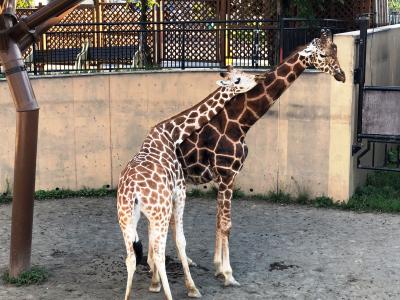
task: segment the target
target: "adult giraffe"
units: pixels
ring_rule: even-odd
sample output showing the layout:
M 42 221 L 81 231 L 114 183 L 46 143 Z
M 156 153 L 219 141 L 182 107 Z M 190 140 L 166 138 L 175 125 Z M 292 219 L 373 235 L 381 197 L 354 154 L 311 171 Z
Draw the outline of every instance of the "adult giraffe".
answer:
M 265 80 L 250 91 L 244 94 L 237 95 L 235 100 L 228 103 L 212 120 L 199 130 L 190 135 L 177 149 L 179 160 L 182 165 L 187 181 L 196 184 L 202 184 L 212 181 L 216 182 L 218 186 L 217 207 L 216 237 L 214 259 L 216 271 L 216 276 L 222 274 L 225 280 L 225 285 L 240 285 L 233 277 L 229 259 L 229 238 L 231 226 L 231 203 L 234 180 L 241 169 L 248 153 L 248 149 L 245 140 L 246 134 L 253 124 L 262 117 L 282 94 L 302 73 L 306 68 L 312 66 L 319 70 L 332 75 L 338 81 L 345 82 L 345 75 L 339 64 L 337 56 L 337 46 L 333 43 L 331 34 L 329 30 L 322 30 L 320 38 L 315 39 L 309 44 L 291 55 L 281 64 L 271 71 L 264 74 Z

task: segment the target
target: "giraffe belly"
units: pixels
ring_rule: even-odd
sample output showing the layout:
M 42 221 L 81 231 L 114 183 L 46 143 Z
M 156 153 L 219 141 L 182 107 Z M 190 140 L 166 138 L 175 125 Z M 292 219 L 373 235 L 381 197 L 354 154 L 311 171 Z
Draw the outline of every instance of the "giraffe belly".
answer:
M 199 163 L 194 164 L 189 167 L 185 168 L 184 167 L 184 171 L 185 177 L 188 183 L 195 184 L 193 185 L 205 184 L 213 180 L 213 176 L 210 165 L 205 166 Z

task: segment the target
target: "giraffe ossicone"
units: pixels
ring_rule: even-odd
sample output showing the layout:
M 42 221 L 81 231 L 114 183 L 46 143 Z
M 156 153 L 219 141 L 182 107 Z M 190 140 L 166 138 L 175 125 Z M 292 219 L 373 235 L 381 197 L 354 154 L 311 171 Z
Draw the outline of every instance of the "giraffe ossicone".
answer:
M 187 181 L 196 184 L 202 184 L 213 181 L 218 185 L 216 234 L 214 260 L 216 275 L 223 274 L 225 281 L 225 285 L 238 285 L 233 275 L 229 255 L 229 236 L 232 225 L 231 218 L 231 202 L 235 179 L 242 168 L 248 153 L 248 148 L 245 142 L 245 138 L 248 131 L 269 109 L 283 93 L 303 72 L 308 67 L 313 67 L 331 75 L 338 81 L 345 82 L 345 73 L 341 68 L 337 56 L 337 48 L 329 31 L 324 30 L 319 37 L 301 49 L 295 52 L 274 69 L 259 76 L 264 78 L 257 86 L 248 92 L 237 96 L 228 103 L 210 122 L 187 138 L 177 149 L 179 160 L 183 168 Z
M 149 248 L 148 263 L 153 274 L 149 290 L 153 292 L 160 292 L 162 284 L 166 298 L 172 299 L 165 268 L 165 251 L 168 228 L 171 222 L 175 239 L 178 255 L 182 263 L 185 277 L 185 283 L 190 297 L 200 297 L 201 295 L 194 283 L 189 270 L 189 261 L 186 255 L 186 243 L 183 228 L 183 215 L 186 193 L 186 185 L 183 171 L 176 154 L 176 147 L 195 131 L 199 129 L 207 123 L 237 94 L 247 92 L 257 85 L 256 76 L 233 70 L 230 66 L 227 73 L 223 73 L 224 78 L 222 87 L 211 94 L 198 104 L 154 126 L 146 137 L 139 151 L 130 161 L 120 175 L 117 193 L 117 199 L 118 219 L 124 239 L 127 254 L 126 263 L 128 274 L 125 299 L 129 299 L 132 287 L 133 275 L 136 269 L 136 259 L 134 245 L 138 240 L 136 227 L 142 212 L 148 220 L 149 238 Z

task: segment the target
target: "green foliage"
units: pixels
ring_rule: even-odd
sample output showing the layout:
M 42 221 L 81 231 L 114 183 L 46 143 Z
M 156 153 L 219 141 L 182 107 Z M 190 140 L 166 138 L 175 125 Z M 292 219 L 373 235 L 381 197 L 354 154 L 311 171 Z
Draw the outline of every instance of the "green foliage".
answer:
M 68 189 L 60 189 L 56 188 L 56 189 L 47 191 L 43 190 L 39 190 L 35 192 L 35 200 L 56 199 L 61 199 L 70 198 L 83 197 L 87 198 L 92 197 L 116 196 L 116 190 L 104 187 L 97 189 L 92 189 L 86 188 L 76 191 Z M 0 194 L 0 204 L 9 203 L 13 200 L 10 191 Z
M 324 11 L 328 5 L 329 4 L 333 2 L 333 3 L 344 4 L 344 0 L 291 0 L 291 4 L 296 6 L 298 11 L 298 15 L 299 17 L 310 18 L 315 18 L 317 10 L 318 11 Z
M 246 195 L 239 189 L 235 189 L 233 193 L 233 198 L 240 199 L 255 199 L 282 204 L 295 204 L 306 205 L 321 208 L 334 208 L 347 210 L 362 211 L 400 213 L 400 173 L 376 172 L 368 176 L 366 185 L 357 189 L 356 193 L 349 199 L 348 203 L 336 203 L 329 197 L 323 196 L 312 198 L 306 190 L 300 188 L 298 195 L 295 197 L 281 190 L 277 192 L 270 192 L 266 195 L 257 194 L 251 195 Z M 40 190 L 35 193 L 35 199 L 39 200 L 48 199 L 59 199 L 79 197 L 93 197 L 116 196 L 116 190 L 106 187 L 98 189 L 84 189 L 76 191 L 65 189 L 58 189 L 47 191 Z M 218 191 L 215 186 L 210 189 L 201 190 L 199 189 L 193 189 L 187 192 L 187 196 L 193 198 L 207 198 L 214 199 L 217 197 Z M 0 203 L 7 203 L 11 202 L 12 198 L 9 188 L 2 194 L 0 194 Z
M 264 197 L 261 195 L 255 196 L 260 199 L 264 198 L 264 199 L 272 202 L 277 203 L 287 204 L 293 202 L 293 200 L 290 194 L 286 193 L 281 190 L 277 191 L 279 192 L 270 192 L 265 196 Z
M 19 8 L 30 8 L 34 6 L 34 1 L 32 0 L 17 0 L 16 7 Z
M 0 195 L 0 204 L 5 203 L 10 203 L 12 199 L 11 191 L 10 186 L 9 180 L 7 178 L 6 180 L 6 190 L 2 193 Z
M 317 198 L 313 199 L 312 204 L 314 207 L 321 208 L 327 208 L 331 207 L 340 206 L 340 204 L 335 204 L 331 198 L 325 196 L 321 196 L 319 197 L 315 197 Z
M 360 211 L 368 211 L 389 212 L 396 213 L 400 212 L 400 173 L 376 172 L 368 176 L 366 185 L 358 189 L 353 197 L 349 201 L 345 208 Z
M 48 279 L 48 274 L 47 270 L 41 267 L 37 267 L 32 267 L 30 270 L 23 272 L 17 277 L 12 277 L 10 276 L 8 271 L 7 271 L 3 274 L 2 279 L 5 283 L 17 285 L 15 286 L 24 286 L 34 284 L 40 284 L 44 282 Z
M 127 4 L 131 3 L 135 5 L 138 8 L 142 8 L 142 4 L 144 3 L 148 6 L 147 7 L 151 9 L 152 8 L 159 5 L 157 0 L 132 0 L 127 0 Z M 148 2 L 146 3 L 145 1 L 146 1 Z
M 51 190 L 47 191 L 41 190 L 36 191 L 35 195 L 35 199 L 39 200 L 48 199 L 59 199 L 79 197 L 97 197 L 112 196 L 116 196 L 116 190 L 104 187 L 99 189 L 90 189 L 86 188 L 78 191 L 74 191 L 67 189 L 59 189 Z
M 388 4 L 390 9 L 393 11 L 400 11 L 400 0 L 389 0 Z

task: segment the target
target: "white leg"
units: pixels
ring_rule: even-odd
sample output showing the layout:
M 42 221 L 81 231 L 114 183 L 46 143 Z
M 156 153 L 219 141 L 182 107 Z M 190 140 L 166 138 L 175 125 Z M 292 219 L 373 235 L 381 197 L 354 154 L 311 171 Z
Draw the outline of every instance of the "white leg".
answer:
M 136 269 L 136 258 L 134 253 L 131 253 L 126 259 L 126 265 L 128 274 L 127 283 L 126 287 L 125 300 L 128 300 L 130 297 L 130 295 L 132 287 L 133 276 Z
M 154 254 L 153 247 L 151 243 L 150 234 L 150 229 L 149 232 L 149 240 L 148 253 L 148 257 L 147 262 L 149 266 L 152 273 L 151 286 L 150 284 L 149 291 L 152 292 L 156 293 L 160 292 L 161 288 L 161 284 L 159 274 L 155 265 L 154 260 Z
M 224 184 L 222 181 L 219 186 L 218 199 L 217 198 L 218 203 L 216 236 L 216 243 L 214 261 L 217 276 L 221 274 L 223 275 L 225 280 L 224 285 L 227 286 L 238 286 L 240 285 L 235 279 L 232 274 L 232 269 L 230 264 L 229 249 L 229 238 L 231 227 L 231 202 L 233 190 L 232 185 L 233 180 L 231 180 L 231 184 Z
M 140 206 L 134 206 L 131 210 L 126 212 L 127 221 L 123 218 L 119 219 L 120 226 L 123 234 L 126 249 L 127 253 L 126 264 L 128 274 L 126 288 L 125 296 L 125 300 L 128 300 L 130 297 L 132 286 L 134 272 L 136 271 L 136 258 L 133 247 L 133 242 L 138 239 L 136 227 L 140 217 Z M 124 197 L 123 195 L 119 195 L 118 198 Z
M 163 216 L 164 222 L 159 222 L 164 224 L 159 228 L 154 228 L 154 221 L 150 221 L 150 237 L 153 252 L 153 256 L 155 267 L 160 277 L 164 291 L 165 296 L 167 300 L 172 300 L 172 296 L 167 277 L 165 265 L 165 251 L 170 215 L 167 216 Z
M 217 227 L 216 231 L 215 246 L 214 258 L 215 274 L 216 277 L 222 274 L 222 244 L 221 235 Z

